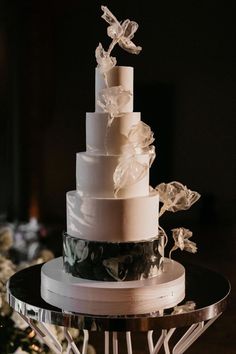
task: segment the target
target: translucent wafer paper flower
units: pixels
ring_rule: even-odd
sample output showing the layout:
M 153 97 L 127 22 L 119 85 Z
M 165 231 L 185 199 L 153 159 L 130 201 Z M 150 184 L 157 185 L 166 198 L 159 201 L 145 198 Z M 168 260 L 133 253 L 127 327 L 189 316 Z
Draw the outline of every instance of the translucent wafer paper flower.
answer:
M 154 138 L 153 133 L 151 130 L 150 126 L 141 121 L 131 127 L 131 129 L 128 134 L 128 140 L 134 147 L 138 147 L 142 149 L 147 147 L 153 143 L 155 139 Z
M 129 101 L 132 95 L 130 91 L 124 89 L 123 86 L 112 86 L 114 87 L 109 87 L 102 90 L 99 93 L 97 102 L 99 106 L 104 110 L 102 111 L 109 113 L 111 117 L 115 117 L 120 115 L 122 110 L 124 107 Z
M 148 125 L 142 122 L 140 122 L 132 126 L 127 136 L 127 143 L 123 147 L 123 155 L 115 171 L 113 176 L 114 186 L 114 193 L 116 197 L 120 189 L 136 183 L 142 179 L 146 174 L 148 170 L 151 166 L 154 160 L 156 155 L 155 151 L 155 147 L 151 145 L 154 140 L 153 133 Z M 147 152 L 149 155 L 149 164 L 141 163 L 137 160 L 136 154 L 142 154 Z
M 149 167 L 147 164 L 141 163 L 133 156 L 128 157 L 124 156 L 116 168 L 114 174 L 113 173 L 114 191 L 114 196 L 117 197 L 119 190 L 126 187 L 136 183 L 142 179 L 143 179 L 147 172 Z
M 170 259 L 171 257 L 171 253 L 179 248 L 182 252 L 184 250 L 192 253 L 196 253 L 197 252 L 197 248 L 196 243 L 193 242 L 188 239 L 192 237 L 192 232 L 188 229 L 182 227 L 180 228 L 176 228 L 171 230 L 174 241 L 174 245 L 170 251 L 169 256 Z
M 99 71 L 104 74 L 106 73 L 113 68 L 116 64 L 116 59 L 115 57 L 111 57 L 108 52 L 105 51 L 101 43 L 99 43 L 99 44 L 95 51 L 95 55 L 98 66 Z
M 160 211 L 159 216 L 164 215 L 162 214 L 166 211 L 170 211 L 174 212 L 182 210 L 186 210 L 190 208 L 200 197 L 200 194 L 194 191 L 192 191 L 185 186 L 179 182 L 174 181 L 167 184 L 163 183 L 159 184 L 155 189 L 159 192 L 160 200 L 163 204 L 163 205 Z
M 119 22 L 115 16 L 112 13 L 106 6 L 101 6 L 101 8 L 103 12 L 102 18 L 110 25 L 107 29 L 107 33 L 109 37 L 113 40 L 108 50 L 109 54 L 117 42 L 121 48 L 133 54 L 139 54 L 142 49 L 140 46 L 136 46 L 131 40 L 134 36 L 134 34 L 137 30 L 139 25 L 135 22 L 128 19 L 124 20 L 123 22 Z
M 185 304 L 177 306 L 175 306 L 173 311 L 172 314 L 180 314 L 189 312 L 194 310 L 196 306 L 196 303 L 193 301 L 187 301 Z

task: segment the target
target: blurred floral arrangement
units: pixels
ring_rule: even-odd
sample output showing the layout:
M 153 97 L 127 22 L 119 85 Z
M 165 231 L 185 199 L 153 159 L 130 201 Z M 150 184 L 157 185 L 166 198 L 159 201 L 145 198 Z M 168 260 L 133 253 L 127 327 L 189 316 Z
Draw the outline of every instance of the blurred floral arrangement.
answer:
M 21 224 L 17 226 L 11 225 L 0 225 L 0 353 L 3 354 L 43 354 L 52 353 L 49 349 L 36 334 L 21 317 L 19 314 L 11 309 L 7 302 L 6 295 L 6 284 L 9 278 L 16 272 L 26 267 L 42 263 L 48 261 L 54 257 L 53 253 L 47 249 L 40 248 L 40 243 L 37 235 L 40 229 L 39 224 L 33 220 L 26 224 Z M 51 329 L 66 349 L 66 343 L 63 327 L 51 325 Z M 83 338 L 78 329 L 70 329 L 70 333 L 78 347 L 81 346 Z M 14 250 L 13 254 L 18 260 L 17 265 L 10 259 L 11 250 Z M 22 251 L 27 243 L 28 247 L 27 261 L 24 253 L 22 257 Z M 88 347 L 88 354 L 96 354 L 94 349 L 90 344 Z

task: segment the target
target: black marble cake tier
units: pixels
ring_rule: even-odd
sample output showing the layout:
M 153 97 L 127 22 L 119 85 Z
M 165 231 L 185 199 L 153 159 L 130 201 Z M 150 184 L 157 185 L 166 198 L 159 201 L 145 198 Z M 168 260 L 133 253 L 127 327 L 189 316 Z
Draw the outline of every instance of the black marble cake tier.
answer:
M 143 241 L 122 243 L 112 242 L 106 242 L 90 241 L 71 236 L 65 233 L 63 237 L 63 256 L 64 268 L 66 272 L 72 274 L 73 276 L 91 280 L 106 281 L 124 281 L 146 279 L 158 275 L 162 272 L 163 262 L 163 237 L 158 237 Z

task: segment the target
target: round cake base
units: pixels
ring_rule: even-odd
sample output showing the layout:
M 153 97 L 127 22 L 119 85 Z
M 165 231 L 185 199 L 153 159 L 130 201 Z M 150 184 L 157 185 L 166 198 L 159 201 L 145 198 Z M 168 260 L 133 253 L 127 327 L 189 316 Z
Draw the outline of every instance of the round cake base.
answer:
M 64 272 L 62 257 L 51 260 L 43 265 L 41 271 L 41 295 L 44 300 L 52 305 L 62 309 L 67 312 L 74 312 L 101 316 L 112 315 L 116 316 L 149 314 L 155 312 L 168 308 L 174 307 L 184 299 L 185 293 L 185 268 L 179 263 L 169 259 L 164 259 L 164 269 L 163 273 L 153 278 L 134 281 L 114 282 L 95 281 L 74 277 Z

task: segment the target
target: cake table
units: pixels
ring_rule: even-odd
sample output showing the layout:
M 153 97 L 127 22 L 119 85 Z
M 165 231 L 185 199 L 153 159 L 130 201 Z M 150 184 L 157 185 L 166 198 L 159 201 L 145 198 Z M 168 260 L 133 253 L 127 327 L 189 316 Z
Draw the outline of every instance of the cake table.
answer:
M 118 332 L 125 332 L 126 337 L 127 353 L 131 354 L 135 352 L 135 343 L 132 339 L 132 332 L 147 332 L 147 346 L 149 354 L 155 354 L 159 352 L 163 346 L 165 354 L 171 353 L 176 354 L 184 353 L 189 347 L 222 313 L 226 308 L 228 296 L 230 292 L 230 285 L 227 279 L 218 273 L 199 266 L 186 264 L 186 295 L 183 303 L 190 301 L 195 303 L 195 308 L 187 311 L 174 311 L 174 308 L 149 314 L 130 316 L 95 316 L 92 314 L 85 314 L 73 312 L 66 312 L 47 303 L 40 297 L 40 279 L 41 265 L 36 265 L 18 272 L 9 279 L 7 292 L 9 305 L 21 315 L 51 349 L 55 353 L 63 353 L 86 354 L 90 331 L 100 331 L 104 332 L 104 354 L 111 353 L 109 346 L 110 342 L 110 336 L 112 336 L 112 344 L 113 354 L 118 354 L 119 337 Z M 65 331 L 65 336 L 68 342 L 67 348 L 64 353 L 60 342 L 50 330 L 48 324 L 63 326 Z M 84 336 L 82 352 L 77 348 L 68 330 L 71 327 L 83 330 Z M 170 339 L 177 330 L 183 327 L 188 327 L 181 335 L 181 337 L 176 340 L 174 345 L 169 343 Z M 154 340 L 153 334 L 155 330 L 161 331 L 158 339 Z

